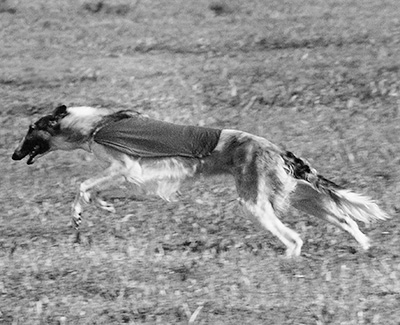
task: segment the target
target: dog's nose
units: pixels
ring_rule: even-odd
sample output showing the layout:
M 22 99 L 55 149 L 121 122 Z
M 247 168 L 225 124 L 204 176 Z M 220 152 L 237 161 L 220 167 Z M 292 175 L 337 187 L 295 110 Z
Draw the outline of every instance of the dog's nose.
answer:
M 15 160 L 21 160 L 22 158 L 22 156 L 20 152 L 15 151 L 12 156 L 12 159 Z

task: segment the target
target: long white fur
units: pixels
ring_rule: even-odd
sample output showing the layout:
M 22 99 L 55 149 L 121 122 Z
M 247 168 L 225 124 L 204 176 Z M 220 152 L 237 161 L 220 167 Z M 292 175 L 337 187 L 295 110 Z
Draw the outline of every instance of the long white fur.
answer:
M 341 198 L 340 204 L 340 208 L 344 213 L 349 215 L 358 220 L 367 224 L 373 221 L 390 219 L 389 215 L 379 208 L 378 205 L 369 198 L 346 189 L 341 189 L 336 191 L 337 195 Z
M 102 108 L 98 108 L 83 106 L 81 107 L 72 107 L 66 108 L 69 114 L 63 118 L 60 122 L 61 128 L 66 129 L 74 130 L 78 130 L 85 135 L 89 134 L 92 131 L 93 125 L 100 121 L 104 117 L 112 112 L 108 109 Z

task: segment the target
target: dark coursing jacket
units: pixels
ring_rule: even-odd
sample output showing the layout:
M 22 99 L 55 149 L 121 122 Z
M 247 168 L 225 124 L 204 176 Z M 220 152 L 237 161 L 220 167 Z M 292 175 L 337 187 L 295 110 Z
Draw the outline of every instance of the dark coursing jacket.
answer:
M 137 116 L 133 116 L 115 122 L 111 122 L 103 127 L 96 131 L 93 138 L 95 142 L 117 150 L 131 156 L 147 158 L 168 157 L 179 156 L 193 158 L 202 158 L 209 155 L 215 148 L 218 142 L 222 130 L 195 126 L 180 125 Z

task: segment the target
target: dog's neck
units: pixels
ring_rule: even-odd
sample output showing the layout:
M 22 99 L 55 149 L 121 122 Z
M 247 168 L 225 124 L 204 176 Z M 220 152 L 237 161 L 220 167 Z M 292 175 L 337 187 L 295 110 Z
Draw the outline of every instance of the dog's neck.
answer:
M 68 114 L 60 120 L 59 125 L 60 127 L 57 135 L 51 139 L 52 143 L 52 150 L 66 150 L 68 151 L 78 149 L 83 149 L 90 152 L 90 146 L 91 136 L 104 117 L 110 114 L 111 110 L 103 108 L 83 107 L 69 107 L 67 110 Z
M 67 109 L 69 114 L 63 118 L 60 122 L 60 129 L 69 133 L 73 133 L 80 134 L 84 136 L 91 135 L 103 117 L 108 115 L 112 112 L 109 110 L 104 108 L 84 107 L 71 107 Z

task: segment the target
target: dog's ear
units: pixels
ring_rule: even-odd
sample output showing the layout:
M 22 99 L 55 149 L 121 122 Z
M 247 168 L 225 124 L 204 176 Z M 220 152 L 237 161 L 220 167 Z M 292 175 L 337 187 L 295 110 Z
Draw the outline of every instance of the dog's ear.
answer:
M 39 120 L 36 124 L 39 128 L 40 129 L 45 130 L 51 133 L 58 131 L 60 128 L 60 120 L 66 116 L 68 115 L 67 107 L 64 105 L 62 105 L 55 108 L 52 114 L 46 116 Z
M 68 115 L 67 108 L 65 105 L 60 105 L 62 106 L 58 106 L 53 112 L 53 115 L 56 120 L 58 120 Z

